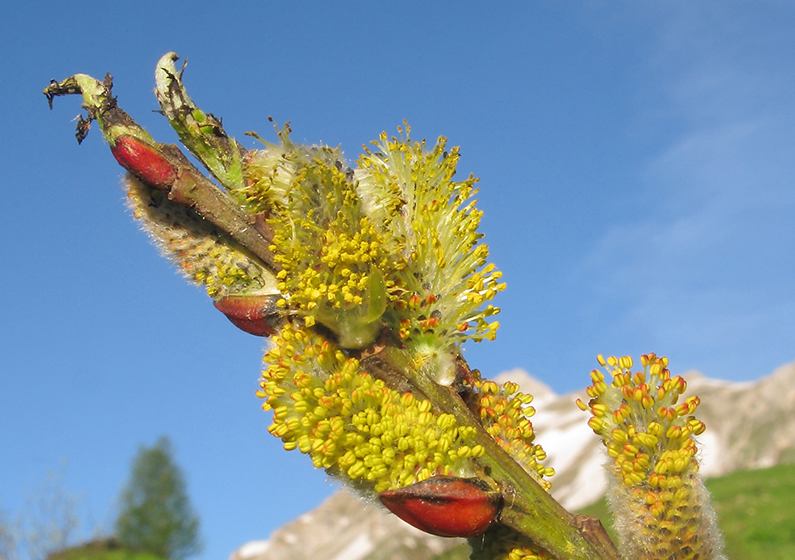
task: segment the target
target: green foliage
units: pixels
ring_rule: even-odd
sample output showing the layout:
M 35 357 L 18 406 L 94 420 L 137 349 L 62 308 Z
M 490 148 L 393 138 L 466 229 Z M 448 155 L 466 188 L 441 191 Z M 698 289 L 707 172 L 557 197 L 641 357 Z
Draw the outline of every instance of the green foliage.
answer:
M 766 469 L 737 472 L 721 477 L 707 480 L 706 485 L 712 496 L 712 502 L 718 514 L 718 523 L 724 535 L 726 556 L 732 560 L 795 559 L 795 465 L 781 465 Z M 606 503 L 603 499 L 580 512 L 602 520 L 611 538 L 615 537 Z
M 120 514 L 116 522 L 116 535 L 122 545 L 133 550 L 143 551 L 167 558 L 182 559 L 201 551 L 199 535 L 199 520 L 193 510 L 186 492 L 182 472 L 173 460 L 171 444 L 167 437 L 161 436 L 153 447 L 141 447 L 133 463 L 131 478 L 122 492 Z

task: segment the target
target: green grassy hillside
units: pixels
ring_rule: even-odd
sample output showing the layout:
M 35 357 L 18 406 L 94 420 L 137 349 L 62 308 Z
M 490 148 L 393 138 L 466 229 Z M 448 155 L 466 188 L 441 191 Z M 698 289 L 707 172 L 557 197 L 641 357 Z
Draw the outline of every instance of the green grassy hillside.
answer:
M 707 481 L 707 486 L 713 495 L 720 524 L 726 539 L 728 557 L 732 560 L 751 560 L 762 559 L 795 560 L 795 465 L 780 465 L 769 469 L 739 472 L 720 478 Z

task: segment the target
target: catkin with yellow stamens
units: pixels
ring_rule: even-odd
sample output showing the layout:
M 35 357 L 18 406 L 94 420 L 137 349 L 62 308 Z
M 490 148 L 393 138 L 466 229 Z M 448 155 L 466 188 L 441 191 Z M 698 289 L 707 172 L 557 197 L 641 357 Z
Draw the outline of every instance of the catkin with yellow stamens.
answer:
M 486 320 L 500 311 L 487 303 L 506 286 L 500 282 L 501 273 L 487 263 L 488 247 L 479 242 L 483 235 L 477 231 L 482 213 L 475 207 L 476 179 L 471 176 L 463 181 L 453 181 L 459 157 L 459 148 L 446 149 L 446 139 L 440 138 L 432 149 L 424 143 L 410 140 L 408 125 L 403 136 L 388 138 L 385 132 L 360 158 L 355 176 L 365 212 L 384 234 L 386 241 L 396 247 L 391 251 L 401 255 L 406 264 L 397 271 L 400 300 L 385 313 L 384 319 L 416 358 L 417 370 L 448 386 L 455 380 L 454 358 L 464 341 L 494 339 L 499 323 Z
M 263 373 L 258 396 L 265 399 L 264 409 L 273 411 L 273 421 L 268 431 L 282 440 L 286 449 L 297 449 L 310 455 L 314 465 L 350 482 L 354 487 L 377 492 L 398 488 L 438 475 L 470 476 L 474 472 L 472 460 L 483 455 L 485 449 L 474 442 L 475 428 L 458 425 L 453 416 L 435 412 L 430 402 L 416 397 L 411 393 L 400 393 L 361 369 L 358 360 L 347 356 L 336 346 L 309 328 L 287 325 L 273 340 L 275 346 L 264 358 L 269 365 Z
M 694 436 L 704 433 L 705 425 L 693 416 L 699 402 L 698 397 L 690 397 L 680 404 L 678 399 L 686 389 L 686 382 L 680 377 L 671 377 L 667 358 L 649 354 L 641 356 L 642 370 L 633 372 L 633 360 L 629 357 L 597 358 L 613 377 L 609 385 L 602 372 L 594 369 L 591 374 L 593 384 L 586 390 L 591 399 L 587 405 L 578 399 L 578 407 L 591 412 L 590 427 L 603 439 L 609 458 L 610 483 L 608 496 L 620 542 L 619 546 L 623 557 L 641 560 L 718 560 L 723 559 L 722 540 L 708 494 L 698 473 L 697 448 Z
M 319 323 L 334 332 L 343 348 L 362 348 L 372 343 L 382 327 L 382 316 L 395 288 L 394 270 L 402 265 L 400 259 L 392 258 L 382 234 L 363 212 L 352 175 L 339 151 L 331 148 L 298 146 L 290 143 L 287 129 L 280 133 L 282 146 L 268 145 L 267 149 L 249 155 L 245 168 L 246 186 L 233 194 L 244 198 L 252 211 L 267 211 L 274 233 L 271 249 L 275 254 L 274 260 L 282 269 L 278 274 L 278 288 L 286 296 L 281 305 L 303 318 L 307 327 Z
M 482 379 L 476 370 L 471 372 L 473 376 L 472 382 L 475 390 L 469 395 L 468 404 L 492 438 L 547 491 L 551 488 L 551 483 L 543 477 L 554 476 L 554 469 L 543 465 L 546 454 L 541 445 L 534 443 L 535 435 L 530 418 L 535 414 L 535 410 L 530 404 L 533 399 L 532 395 L 521 393 L 517 384 L 509 381 L 500 386 L 494 381 Z
M 159 247 L 164 255 L 172 259 L 188 279 L 205 287 L 209 295 L 216 299 L 232 294 L 244 294 L 249 295 L 277 293 L 277 279 L 262 263 L 241 249 L 231 237 L 187 207 L 171 201 L 165 193 L 145 184 L 129 173 L 124 180 L 128 204 L 134 216 Z

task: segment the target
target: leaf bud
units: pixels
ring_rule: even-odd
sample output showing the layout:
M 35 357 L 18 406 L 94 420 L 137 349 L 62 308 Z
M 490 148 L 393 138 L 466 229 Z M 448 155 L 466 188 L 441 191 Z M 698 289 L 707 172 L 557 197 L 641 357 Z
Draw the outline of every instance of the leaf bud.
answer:
M 474 537 L 483 533 L 495 519 L 501 508 L 503 496 L 479 478 L 434 477 L 409 486 L 380 493 L 379 499 L 390 511 L 409 524 L 425 532 L 441 537 Z

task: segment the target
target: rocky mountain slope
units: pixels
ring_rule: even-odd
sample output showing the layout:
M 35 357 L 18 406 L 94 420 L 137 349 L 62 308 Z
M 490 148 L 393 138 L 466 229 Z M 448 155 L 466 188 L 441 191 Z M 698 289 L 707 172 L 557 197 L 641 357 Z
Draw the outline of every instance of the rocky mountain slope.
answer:
M 696 415 L 707 424 L 707 431 L 699 438 L 703 474 L 708 477 L 735 471 L 771 466 L 778 463 L 795 461 L 795 361 L 754 382 L 738 383 L 710 379 L 696 372 L 684 373 L 689 386 L 686 395 L 697 394 L 702 398 Z M 465 541 L 458 539 L 444 539 L 424 534 L 399 520 L 374 503 L 365 503 L 344 489 L 326 500 L 321 506 L 279 529 L 267 540 L 248 543 L 233 553 L 229 560 L 385 560 L 389 558 L 407 558 L 427 560 Z M 537 413 L 533 420 L 538 440 L 549 454 L 545 464 L 555 468 L 552 493 L 568 510 L 578 509 L 600 498 L 606 489 L 606 482 L 601 445 L 586 424 L 588 415 L 577 408 L 573 401 L 578 397 L 588 400 L 583 392 L 559 396 L 548 387 L 520 369 L 498 375 L 500 382 L 510 379 L 518 383 L 524 392 L 534 394 Z

